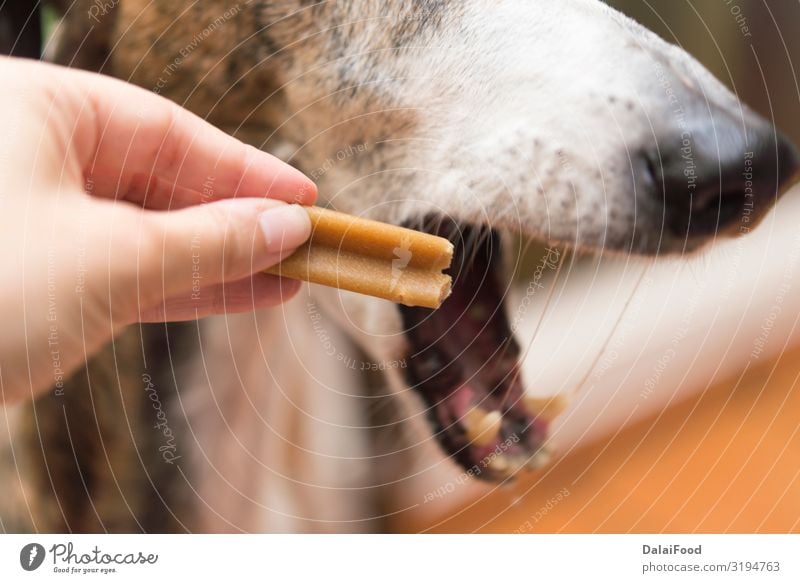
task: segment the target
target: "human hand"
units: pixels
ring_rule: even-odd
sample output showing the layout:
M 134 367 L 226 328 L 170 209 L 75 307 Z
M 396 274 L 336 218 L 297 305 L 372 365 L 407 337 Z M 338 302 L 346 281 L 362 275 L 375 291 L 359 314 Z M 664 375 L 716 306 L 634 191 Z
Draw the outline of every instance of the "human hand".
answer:
M 124 326 L 137 322 L 193 319 L 213 314 L 247 311 L 280 303 L 298 291 L 299 283 L 260 273 L 292 253 L 311 234 L 307 213 L 292 203 L 313 204 L 317 188 L 303 174 L 271 156 L 239 142 L 163 98 L 111 78 L 20 59 L 0 58 L 0 76 L 5 87 L 0 99 L 0 185 L 0 325 L 0 402 L 30 398 L 67 377 Z

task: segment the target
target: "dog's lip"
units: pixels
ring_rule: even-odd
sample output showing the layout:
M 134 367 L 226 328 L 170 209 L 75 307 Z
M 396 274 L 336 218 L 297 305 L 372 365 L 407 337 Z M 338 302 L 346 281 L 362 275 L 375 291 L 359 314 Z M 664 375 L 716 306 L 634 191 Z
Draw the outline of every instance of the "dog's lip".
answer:
M 456 250 L 451 274 L 454 278 L 453 293 L 437 311 L 401 307 L 409 347 L 407 379 L 428 407 L 428 415 L 435 428 L 435 436 L 447 452 L 471 475 L 483 479 L 496 480 L 508 477 L 520 470 L 540 467 L 546 459 L 545 441 L 548 433 L 548 420 L 541 414 L 541 406 L 526 395 L 520 373 L 520 351 L 505 314 L 503 288 L 497 277 L 500 245 L 497 233 L 489 229 L 436 220 L 426 222 L 426 231 L 449 237 L 454 243 Z

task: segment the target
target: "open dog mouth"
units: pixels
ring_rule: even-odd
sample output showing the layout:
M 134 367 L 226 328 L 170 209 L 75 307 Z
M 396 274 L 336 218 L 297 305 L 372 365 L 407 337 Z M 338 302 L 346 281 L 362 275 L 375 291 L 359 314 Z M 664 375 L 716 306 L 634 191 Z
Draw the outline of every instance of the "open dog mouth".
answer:
M 501 248 L 499 235 L 488 227 L 460 226 L 450 221 L 427 220 L 424 230 L 450 239 L 456 248 L 450 273 L 454 281 L 451 295 L 438 310 L 400 307 L 409 345 L 407 381 L 423 397 L 439 443 L 464 468 L 477 477 L 489 480 L 503 479 L 523 469 L 534 469 L 546 463 L 547 455 L 544 445 L 548 432 L 548 423 L 541 400 L 526 397 L 520 373 L 520 348 L 514 337 L 504 309 L 506 290 L 499 278 L 501 263 Z

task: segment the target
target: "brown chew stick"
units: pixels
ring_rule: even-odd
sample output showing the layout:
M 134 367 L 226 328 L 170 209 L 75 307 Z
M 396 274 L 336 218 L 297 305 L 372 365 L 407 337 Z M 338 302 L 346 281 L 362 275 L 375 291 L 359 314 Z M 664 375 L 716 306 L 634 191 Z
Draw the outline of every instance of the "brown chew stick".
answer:
M 377 297 L 410 306 L 437 308 L 450 295 L 451 278 L 441 272 L 450 266 L 453 256 L 453 245 L 447 239 L 409 229 L 365 219 L 317 207 L 306 207 L 312 222 L 312 233 L 309 241 L 281 263 L 267 270 L 271 274 L 297 279 Z

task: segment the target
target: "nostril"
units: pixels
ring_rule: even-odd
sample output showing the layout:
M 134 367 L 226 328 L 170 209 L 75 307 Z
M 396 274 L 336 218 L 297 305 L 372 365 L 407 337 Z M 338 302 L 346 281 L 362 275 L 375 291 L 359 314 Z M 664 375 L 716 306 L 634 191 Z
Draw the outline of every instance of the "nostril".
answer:
M 741 189 L 722 192 L 719 197 L 707 198 L 711 203 L 695 209 L 693 205 L 690 227 L 690 231 L 694 234 L 713 234 L 739 220 L 744 216 L 749 204 L 745 192 Z
M 747 194 L 740 189 L 721 193 L 719 200 L 719 219 L 721 224 L 726 224 L 730 220 L 738 217 L 748 205 Z M 709 211 L 716 212 L 717 209 L 712 208 L 708 208 L 704 211 Z
M 713 188 L 691 192 L 684 201 L 668 203 L 665 214 L 666 228 L 674 234 L 683 237 L 692 237 L 711 236 L 720 231 L 724 230 L 733 223 L 741 219 L 745 213 L 748 205 L 747 197 L 742 189 L 721 191 L 718 186 Z
M 753 204 L 742 183 L 725 185 L 721 184 L 719 174 L 714 172 L 714 179 L 710 181 L 700 180 L 688 184 L 683 182 L 681 191 L 682 196 L 675 196 L 679 191 L 673 190 L 670 196 L 665 197 L 665 214 L 666 226 L 673 234 L 683 237 L 706 237 L 711 236 L 730 227 L 748 213 Z
M 734 125 L 726 125 L 721 129 L 699 124 L 691 134 L 691 140 L 682 139 L 658 140 L 660 155 L 645 154 L 642 171 L 644 182 L 650 186 L 658 202 L 663 205 L 664 227 L 674 235 L 682 237 L 709 237 L 718 232 L 731 230 L 738 223 L 751 229 L 774 203 L 800 170 L 800 157 L 793 144 L 766 122 L 747 127 L 746 134 Z

